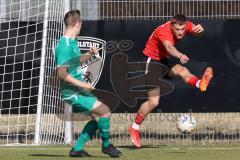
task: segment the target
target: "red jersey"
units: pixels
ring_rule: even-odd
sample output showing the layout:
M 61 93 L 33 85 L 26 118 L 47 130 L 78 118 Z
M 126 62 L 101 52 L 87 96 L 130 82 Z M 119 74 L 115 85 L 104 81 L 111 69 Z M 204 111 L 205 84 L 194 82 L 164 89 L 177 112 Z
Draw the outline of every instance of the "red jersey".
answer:
M 178 40 L 179 39 L 176 39 L 170 27 L 170 20 L 162 25 L 156 28 L 150 37 L 143 52 L 145 55 L 153 59 L 158 60 L 168 56 L 169 54 L 166 50 L 163 44 L 163 42 L 167 40 L 171 42 L 174 46 Z M 192 31 L 193 23 L 189 21 L 186 21 L 186 33 L 192 33 Z

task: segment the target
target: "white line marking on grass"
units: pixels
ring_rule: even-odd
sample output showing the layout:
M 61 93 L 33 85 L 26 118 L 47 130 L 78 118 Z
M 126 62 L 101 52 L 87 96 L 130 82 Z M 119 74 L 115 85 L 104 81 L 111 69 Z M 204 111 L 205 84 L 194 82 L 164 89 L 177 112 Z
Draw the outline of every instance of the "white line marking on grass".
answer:
M 171 148 L 169 149 L 176 150 L 184 149 L 189 150 L 240 150 L 240 147 L 226 147 L 228 148 L 224 147 L 226 148 L 220 147 L 215 147 L 217 148 L 211 147 L 199 148 L 185 147 L 187 148 L 181 147 L 183 148 Z

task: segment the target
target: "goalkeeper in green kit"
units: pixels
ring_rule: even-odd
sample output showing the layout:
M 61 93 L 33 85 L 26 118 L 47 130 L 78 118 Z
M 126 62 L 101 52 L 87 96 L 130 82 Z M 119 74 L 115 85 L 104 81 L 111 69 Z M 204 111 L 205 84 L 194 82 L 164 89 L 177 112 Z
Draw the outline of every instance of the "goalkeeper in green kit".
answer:
M 72 157 L 89 157 L 90 155 L 84 150 L 84 146 L 87 141 L 91 140 L 98 129 L 102 140 L 102 152 L 112 157 L 118 157 L 123 154 L 111 144 L 110 139 L 110 111 L 108 106 L 98 100 L 97 97 L 90 92 L 95 89 L 92 85 L 87 83 L 83 82 L 81 67 L 81 63 L 85 62 L 94 54 L 98 53 L 97 48 L 90 48 L 90 51 L 83 55 L 81 54 L 76 37 L 80 32 L 82 23 L 81 21 L 80 10 L 71 10 L 65 14 L 64 21 L 66 28 L 66 30 L 64 34 L 58 42 L 55 50 L 56 54 L 57 73 L 61 80 L 61 96 L 68 104 L 72 105 L 73 112 L 80 112 L 88 115 L 94 117 L 84 127 L 76 143 L 71 150 L 69 154 Z

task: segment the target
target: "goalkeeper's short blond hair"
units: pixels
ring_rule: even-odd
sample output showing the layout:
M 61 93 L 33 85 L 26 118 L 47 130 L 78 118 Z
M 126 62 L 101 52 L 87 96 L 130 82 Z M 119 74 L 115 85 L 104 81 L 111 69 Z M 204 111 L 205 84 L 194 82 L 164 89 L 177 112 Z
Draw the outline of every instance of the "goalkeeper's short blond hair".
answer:
M 80 22 L 81 22 L 81 15 L 79 10 L 72 10 L 68 12 L 67 12 L 64 17 L 64 23 L 67 28 L 70 27 L 72 27 L 76 24 Z

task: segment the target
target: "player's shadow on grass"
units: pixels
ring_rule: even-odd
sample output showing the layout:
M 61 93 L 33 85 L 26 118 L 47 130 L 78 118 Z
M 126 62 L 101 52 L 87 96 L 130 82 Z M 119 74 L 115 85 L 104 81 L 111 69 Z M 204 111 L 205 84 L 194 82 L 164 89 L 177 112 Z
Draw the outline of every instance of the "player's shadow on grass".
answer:
M 132 150 L 140 149 L 153 148 L 164 148 L 167 146 L 165 145 L 153 145 L 155 146 L 151 145 L 144 145 L 140 147 L 142 148 L 138 148 L 132 145 L 127 145 L 123 146 L 118 146 L 118 148 L 122 148 Z
M 67 155 L 60 155 L 46 154 L 31 154 L 28 156 L 32 156 L 36 157 L 34 156 L 39 157 L 67 157 Z

